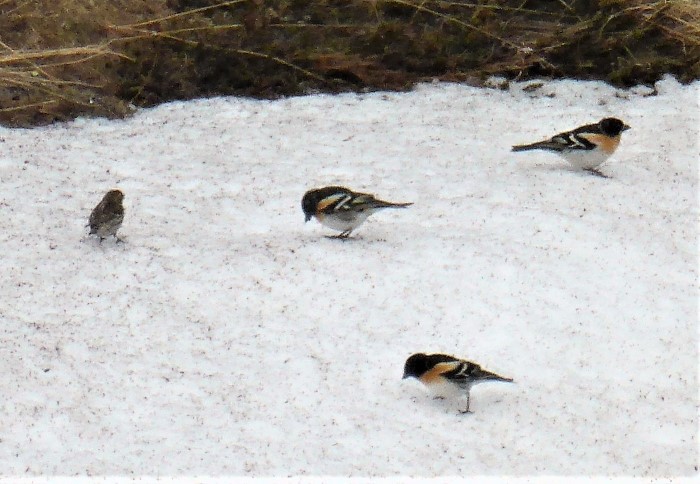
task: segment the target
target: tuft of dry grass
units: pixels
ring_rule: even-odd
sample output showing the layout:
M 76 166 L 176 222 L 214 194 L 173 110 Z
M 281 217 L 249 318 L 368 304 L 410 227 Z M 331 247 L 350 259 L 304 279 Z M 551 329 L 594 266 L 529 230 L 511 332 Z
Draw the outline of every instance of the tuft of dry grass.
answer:
M 123 117 L 132 111 L 127 102 L 114 95 L 115 78 L 109 69 L 123 62 L 130 63 L 131 59 L 110 44 L 114 38 L 107 34 L 102 21 L 105 17 L 127 19 L 137 18 L 143 13 L 154 14 L 154 9 L 145 8 L 130 0 L 91 0 L 83 2 L 74 0 L 0 0 L 0 123 L 12 126 L 34 126 L 84 115 Z
M 85 115 L 120 117 L 132 112 L 132 106 L 148 106 L 170 100 L 215 95 L 271 97 L 326 91 L 409 89 L 416 82 L 433 78 L 479 84 L 494 73 L 512 79 L 571 77 L 585 79 L 602 79 L 620 86 L 654 82 L 668 72 L 687 82 L 700 77 L 700 2 L 693 0 L 467 0 L 283 0 L 0 0 L 0 123 L 15 126 L 30 126 Z

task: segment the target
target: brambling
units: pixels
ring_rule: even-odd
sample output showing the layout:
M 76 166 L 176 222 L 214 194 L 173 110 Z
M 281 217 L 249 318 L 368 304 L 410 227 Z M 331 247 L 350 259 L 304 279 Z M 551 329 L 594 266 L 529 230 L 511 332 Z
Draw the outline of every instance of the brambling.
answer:
M 403 208 L 412 205 L 412 203 L 394 203 L 380 200 L 368 194 L 354 192 L 346 188 L 338 186 L 331 186 L 322 188 L 310 190 L 305 193 L 302 200 L 302 206 L 306 223 L 314 216 L 322 224 L 333 229 L 341 231 L 339 235 L 330 237 L 344 239 L 350 236 L 351 232 L 358 228 L 370 215 L 379 210 L 386 208 Z
M 115 189 L 107 192 L 99 203 L 92 212 L 89 218 L 90 235 L 97 235 L 100 239 L 100 243 L 108 236 L 114 236 L 117 242 L 121 241 L 116 234 L 123 221 L 124 215 L 124 208 L 122 204 L 124 196 L 120 190 Z
M 470 403 L 470 390 L 473 385 L 485 381 L 493 381 L 512 382 L 513 380 L 482 369 L 478 364 L 444 354 L 428 354 L 418 353 L 409 357 L 405 362 L 403 379 L 414 377 L 426 386 L 432 393 L 443 396 L 447 394 L 453 394 L 457 391 L 461 392 L 466 391 L 467 401 L 467 409 L 459 413 L 471 413 L 469 409 Z
M 574 130 L 560 133 L 547 140 L 525 145 L 517 145 L 512 147 L 513 152 L 541 149 L 556 152 L 574 167 L 588 171 L 597 175 L 605 177 L 597 168 L 609 158 L 615 151 L 620 143 L 621 133 L 631 127 L 616 118 L 605 118 L 595 124 L 591 124 L 579 127 Z

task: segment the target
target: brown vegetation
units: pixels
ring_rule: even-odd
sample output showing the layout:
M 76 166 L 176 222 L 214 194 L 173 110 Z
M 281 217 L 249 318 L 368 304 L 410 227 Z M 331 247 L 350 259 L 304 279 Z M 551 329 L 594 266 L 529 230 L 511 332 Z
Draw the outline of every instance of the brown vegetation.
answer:
M 687 82 L 700 77 L 700 2 L 689 0 L 380 0 L 312 1 L 290 0 L 0 0 L 0 123 L 16 126 L 35 125 L 85 115 L 120 117 L 129 113 L 132 106 L 148 106 L 168 100 L 228 94 L 268 97 L 326 91 L 408 89 L 417 81 L 435 78 L 478 83 L 494 73 L 516 80 L 537 77 L 568 77 L 606 80 L 620 87 L 653 82 L 668 72 Z

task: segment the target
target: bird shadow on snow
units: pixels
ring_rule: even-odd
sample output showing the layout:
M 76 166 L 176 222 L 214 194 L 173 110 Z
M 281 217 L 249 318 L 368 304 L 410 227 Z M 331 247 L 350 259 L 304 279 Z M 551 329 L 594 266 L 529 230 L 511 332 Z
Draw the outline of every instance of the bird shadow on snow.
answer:
M 497 406 L 502 404 L 508 398 L 495 392 L 484 389 L 486 391 L 475 391 L 472 388 L 470 408 L 470 413 L 463 412 L 467 404 L 467 400 L 466 396 L 453 397 L 437 397 L 427 393 L 411 392 L 406 395 L 410 400 L 412 405 L 419 411 L 433 415 L 440 415 L 461 417 L 468 419 L 476 414 L 489 414 L 491 410 L 500 408 Z
M 535 172 L 555 174 L 561 177 L 568 176 L 575 176 L 581 179 L 589 179 L 609 183 L 621 183 L 627 185 L 624 181 L 620 179 L 616 172 L 609 167 L 603 166 L 599 168 L 602 176 L 564 164 L 554 164 L 536 163 L 520 170 L 523 172 Z
M 122 250 L 127 250 L 128 238 L 121 235 L 118 240 L 112 237 L 105 238 L 101 242 L 98 237 L 95 237 L 90 235 L 86 235 L 79 239 L 80 243 L 81 243 L 97 248 L 101 248 L 102 250 L 118 248 Z
M 339 238 L 327 233 L 315 233 L 310 235 L 304 234 L 303 239 L 302 237 L 303 242 L 313 242 L 326 241 L 327 243 L 338 244 L 351 244 L 355 245 L 362 244 L 387 243 L 396 242 L 393 238 L 393 234 L 383 233 L 362 233 L 354 234 L 346 238 Z M 407 240 L 405 237 L 401 241 Z
M 409 397 L 413 405 L 423 413 L 434 415 L 457 416 L 461 416 L 468 417 L 470 414 L 460 412 L 466 407 L 466 397 L 460 397 L 456 398 L 450 397 L 437 397 L 426 393 Z

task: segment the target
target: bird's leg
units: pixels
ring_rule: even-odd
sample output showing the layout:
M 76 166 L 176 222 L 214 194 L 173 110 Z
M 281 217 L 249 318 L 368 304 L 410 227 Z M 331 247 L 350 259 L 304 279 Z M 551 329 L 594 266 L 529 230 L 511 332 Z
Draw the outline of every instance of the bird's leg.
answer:
M 588 168 L 584 170 L 590 173 L 599 177 L 606 178 L 611 178 L 595 168 Z
M 460 410 L 459 413 L 461 414 L 465 414 L 474 413 L 469 410 L 470 404 L 470 396 L 468 392 L 467 395 L 467 406 L 465 410 L 464 411 Z

